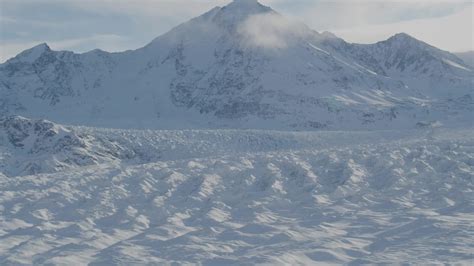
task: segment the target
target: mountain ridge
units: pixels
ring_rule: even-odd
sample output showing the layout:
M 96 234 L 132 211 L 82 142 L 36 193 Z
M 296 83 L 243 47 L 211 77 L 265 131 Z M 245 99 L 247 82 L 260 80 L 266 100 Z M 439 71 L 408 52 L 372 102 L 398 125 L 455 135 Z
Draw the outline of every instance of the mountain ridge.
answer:
M 465 63 L 473 68 L 474 68 L 474 51 L 466 51 L 468 52 L 455 53 L 456 56 L 464 61 Z
M 5 114 L 15 114 L 38 118 L 44 118 L 68 124 L 131 128 L 232 128 L 303 129 L 363 129 L 393 127 L 412 127 L 421 121 L 442 120 L 465 120 L 466 115 L 463 110 L 472 110 L 472 102 L 458 106 L 450 106 L 454 102 L 467 102 L 459 99 L 472 99 L 472 84 L 473 70 L 456 56 L 426 44 L 406 34 L 398 34 L 384 41 L 369 45 L 351 44 L 329 33 L 320 34 L 304 25 L 288 20 L 270 8 L 253 1 L 235 1 L 224 7 L 217 7 L 172 29 L 141 48 L 119 53 L 110 53 L 96 50 L 81 54 L 64 51 L 52 51 L 47 44 L 41 44 L 23 52 L 0 66 L 0 110 Z M 445 114 L 448 107 L 460 115 Z

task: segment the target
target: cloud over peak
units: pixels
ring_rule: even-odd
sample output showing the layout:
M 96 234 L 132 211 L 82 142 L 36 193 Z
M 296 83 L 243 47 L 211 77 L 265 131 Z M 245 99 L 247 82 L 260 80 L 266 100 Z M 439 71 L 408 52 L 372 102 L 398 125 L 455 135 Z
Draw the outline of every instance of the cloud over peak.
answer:
M 262 48 L 273 49 L 281 49 L 286 48 L 290 45 L 292 41 L 307 34 L 308 30 L 305 25 L 286 18 L 279 14 L 274 12 L 267 13 L 252 15 L 238 26 L 238 32 L 242 37 L 245 45 Z

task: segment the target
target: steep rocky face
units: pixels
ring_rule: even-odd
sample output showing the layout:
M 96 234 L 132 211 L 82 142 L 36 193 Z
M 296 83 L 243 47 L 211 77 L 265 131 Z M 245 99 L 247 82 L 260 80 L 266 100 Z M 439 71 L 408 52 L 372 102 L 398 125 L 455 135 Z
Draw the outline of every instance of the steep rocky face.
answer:
M 70 131 L 51 122 L 44 120 L 33 121 L 22 117 L 12 116 L 0 120 L 0 126 L 9 141 L 14 147 L 29 148 L 33 148 L 32 152 L 39 149 L 41 145 L 49 143 L 54 139 L 56 140 L 73 139 L 78 146 L 84 146 L 85 144 L 77 138 L 79 137 L 72 134 L 66 134 L 71 132 Z M 52 145 L 46 145 L 44 146 L 50 148 Z
M 472 75 L 472 70 L 458 58 L 452 54 L 438 49 L 416 39 L 404 33 L 400 33 L 386 40 L 367 47 L 373 56 L 378 59 L 385 69 L 395 71 L 413 76 L 422 75 L 432 76 L 437 75 L 449 76 L 454 75 L 467 76 Z
M 472 76 L 473 70 L 459 58 L 455 55 L 432 46 L 414 38 L 406 33 L 399 33 L 386 40 L 373 44 L 350 44 L 335 36 L 330 37 L 323 41 L 324 44 L 334 50 L 342 53 L 369 68 L 375 72 L 382 75 L 396 77 L 402 79 L 408 77 L 418 77 L 418 78 L 439 76 L 447 78 L 460 77 L 467 78 Z
M 47 45 L 40 45 L 24 52 L 0 66 L 0 106 L 2 113 L 19 114 L 35 117 L 43 117 L 66 123 L 115 127 L 182 128 L 224 127 L 239 128 L 307 129 L 376 128 L 414 126 L 420 120 L 453 120 L 443 114 L 450 104 L 461 99 L 472 99 L 472 86 L 473 70 L 454 55 L 437 49 L 404 34 L 399 34 L 385 41 L 370 45 L 350 44 L 329 33 L 321 34 L 285 18 L 270 8 L 252 0 L 237 0 L 224 7 L 218 7 L 177 27 L 138 50 L 111 54 L 99 51 L 82 54 L 51 51 Z M 468 101 L 463 110 L 472 109 L 472 102 Z
M 2 159 L 0 165 L 0 171 L 8 175 L 27 175 L 64 170 L 76 167 L 112 161 L 125 156 L 119 152 L 121 149 L 111 143 L 105 143 L 97 140 L 92 136 L 81 134 L 72 129 L 62 126 L 46 120 L 33 120 L 18 116 L 8 116 L 0 119 L 0 156 Z
M 102 82 L 108 78 L 116 65 L 110 54 L 98 50 L 81 55 L 70 52 L 59 52 L 53 51 L 44 43 L 23 52 L 0 66 L 0 111 L 3 115 L 8 114 L 28 114 L 37 117 L 49 117 L 46 112 L 61 112 L 67 115 L 69 111 L 74 110 L 74 106 L 78 107 L 94 101 L 94 95 L 98 95 L 101 91 Z

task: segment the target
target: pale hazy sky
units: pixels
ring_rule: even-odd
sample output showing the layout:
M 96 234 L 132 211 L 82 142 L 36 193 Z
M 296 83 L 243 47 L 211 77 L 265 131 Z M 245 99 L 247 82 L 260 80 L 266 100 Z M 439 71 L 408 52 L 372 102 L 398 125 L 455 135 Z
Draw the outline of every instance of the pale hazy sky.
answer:
M 97 48 L 109 51 L 118 51 L 138 48 L 175 26 L 216 6 L 223 6 L 231 0 L 0 0 L 0 61 L 4 61 L 23 50 L 46 41 L 53 49 L 83 52 Z M 472 0 L 400 0 L 396 1 L 378 0 L 261 0 L 260 2 L 283 14 L 296 19 L 319 31 L 329 30 L 350 42 L 370 43 L 385 39 L 398 32 L 405 32 L 442 49 L 454 52 L 474 50 L 474 24 L 473 20 L 474 4 Z

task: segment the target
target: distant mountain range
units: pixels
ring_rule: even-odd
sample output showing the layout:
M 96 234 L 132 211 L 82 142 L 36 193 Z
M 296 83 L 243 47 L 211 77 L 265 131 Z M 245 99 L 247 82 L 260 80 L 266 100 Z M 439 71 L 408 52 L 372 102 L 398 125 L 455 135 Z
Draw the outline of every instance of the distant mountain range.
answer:
M 430 124 L 439 121 L 443 123 L 472 123 L 474 69 L 468 55 L 456 55 L 436 48 L 403 33 L 374 44 L 351 44 L 328 32 L 319 33 L 302 24 L 294 22 L 254 0 L 236 0 L 227 6 L 217 7 L 202 15 L 178 26 L 140 49 L 118 53 L 110 53 L 98 50 L 82 54 L 64 51 L 53 51 L 45 44 L 35 46 L 0 65 L 0 114 L 44 118 L 67 124 L 128 128 L 246 128 L 311 130 L 316 129 L 365 129 L 404 128 Z

